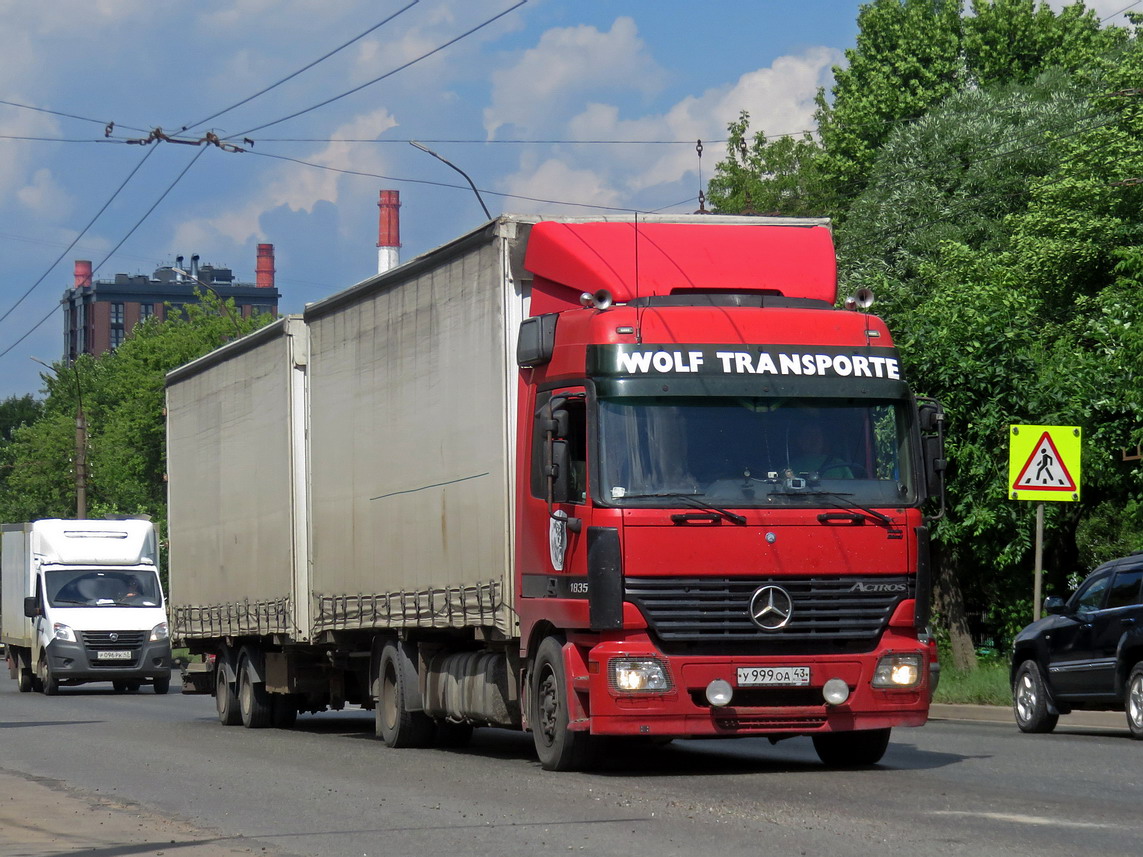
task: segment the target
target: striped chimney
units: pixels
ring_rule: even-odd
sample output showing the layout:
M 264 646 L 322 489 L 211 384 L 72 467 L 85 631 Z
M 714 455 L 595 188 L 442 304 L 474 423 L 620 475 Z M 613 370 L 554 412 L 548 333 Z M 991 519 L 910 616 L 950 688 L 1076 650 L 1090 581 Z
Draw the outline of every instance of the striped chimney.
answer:
M 378 266 L 378 275 L 399 266 L 400 235 L 399 230 L 399 190 L 381 190 L 378 205 L 379 209 Z

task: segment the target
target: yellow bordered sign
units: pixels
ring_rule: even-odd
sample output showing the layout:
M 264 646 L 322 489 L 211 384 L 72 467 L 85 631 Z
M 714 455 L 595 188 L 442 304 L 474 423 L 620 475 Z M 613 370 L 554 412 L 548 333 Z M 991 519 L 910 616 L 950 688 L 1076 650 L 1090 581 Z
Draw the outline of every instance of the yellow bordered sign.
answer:
M 1081 470 L 1081 428 L 1074 426 L 1011 425 L 1008 485 L 1008 497 L 1013 500 L 1072 502 L 1080 500 Z

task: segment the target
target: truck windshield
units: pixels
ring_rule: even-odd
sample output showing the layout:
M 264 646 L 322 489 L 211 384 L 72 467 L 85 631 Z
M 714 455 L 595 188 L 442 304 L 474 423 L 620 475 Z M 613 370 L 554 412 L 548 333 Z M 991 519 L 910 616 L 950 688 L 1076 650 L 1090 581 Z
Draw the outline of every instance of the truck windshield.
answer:
M 905 402 L 840 399 L 681 396 L 664 398 L 606 398 L 599 400 L 600 502 L 612 506 L 677 507 L 681 497 L 701 498 L 704 502 L 730 508 L 898 506 L 917 502 L 909 443 L 910 410 Z
M 161 592 L 157 575 L 153 570 L 126 569 L 120 570 L 101 569 L 73 570 L 46 571 L 45 576 L 46 595 L 50 605 L 59 607 L 78 606 L 107 607 L 156 607 L 162 604 Z

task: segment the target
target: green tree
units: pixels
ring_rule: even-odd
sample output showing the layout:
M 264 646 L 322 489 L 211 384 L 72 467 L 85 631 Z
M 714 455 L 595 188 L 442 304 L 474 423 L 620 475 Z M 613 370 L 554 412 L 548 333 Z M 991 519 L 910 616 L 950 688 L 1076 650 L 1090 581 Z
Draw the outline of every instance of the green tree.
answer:
M 30 393 L 23 396 L 12 396 L 0 402 L 0 443 L 6 443 L 11 441 L 13 432 L 22 425 L 28 425 L 33 423 L 39 418 L 43 411 L 43 401 L 34 398 Z

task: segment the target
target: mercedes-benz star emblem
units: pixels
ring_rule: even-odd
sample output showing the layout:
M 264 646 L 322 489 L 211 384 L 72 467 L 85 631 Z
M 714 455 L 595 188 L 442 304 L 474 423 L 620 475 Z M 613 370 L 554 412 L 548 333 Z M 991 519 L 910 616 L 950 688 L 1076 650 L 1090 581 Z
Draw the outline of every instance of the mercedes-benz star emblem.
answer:
M 761 587 L 755 591 L 750 600 L 749 613 L 751 620 L 760 628 L 767 631 L 777 630 L 787 625 L 791 618 L 793 610 L 792 599 L 788 592 L 779 586 L 769 585 Z
M 109 635 L 109 639 L 111 642 L 115 642 L 118 640 L 119 636 L 117 632 L 111 632 Z

